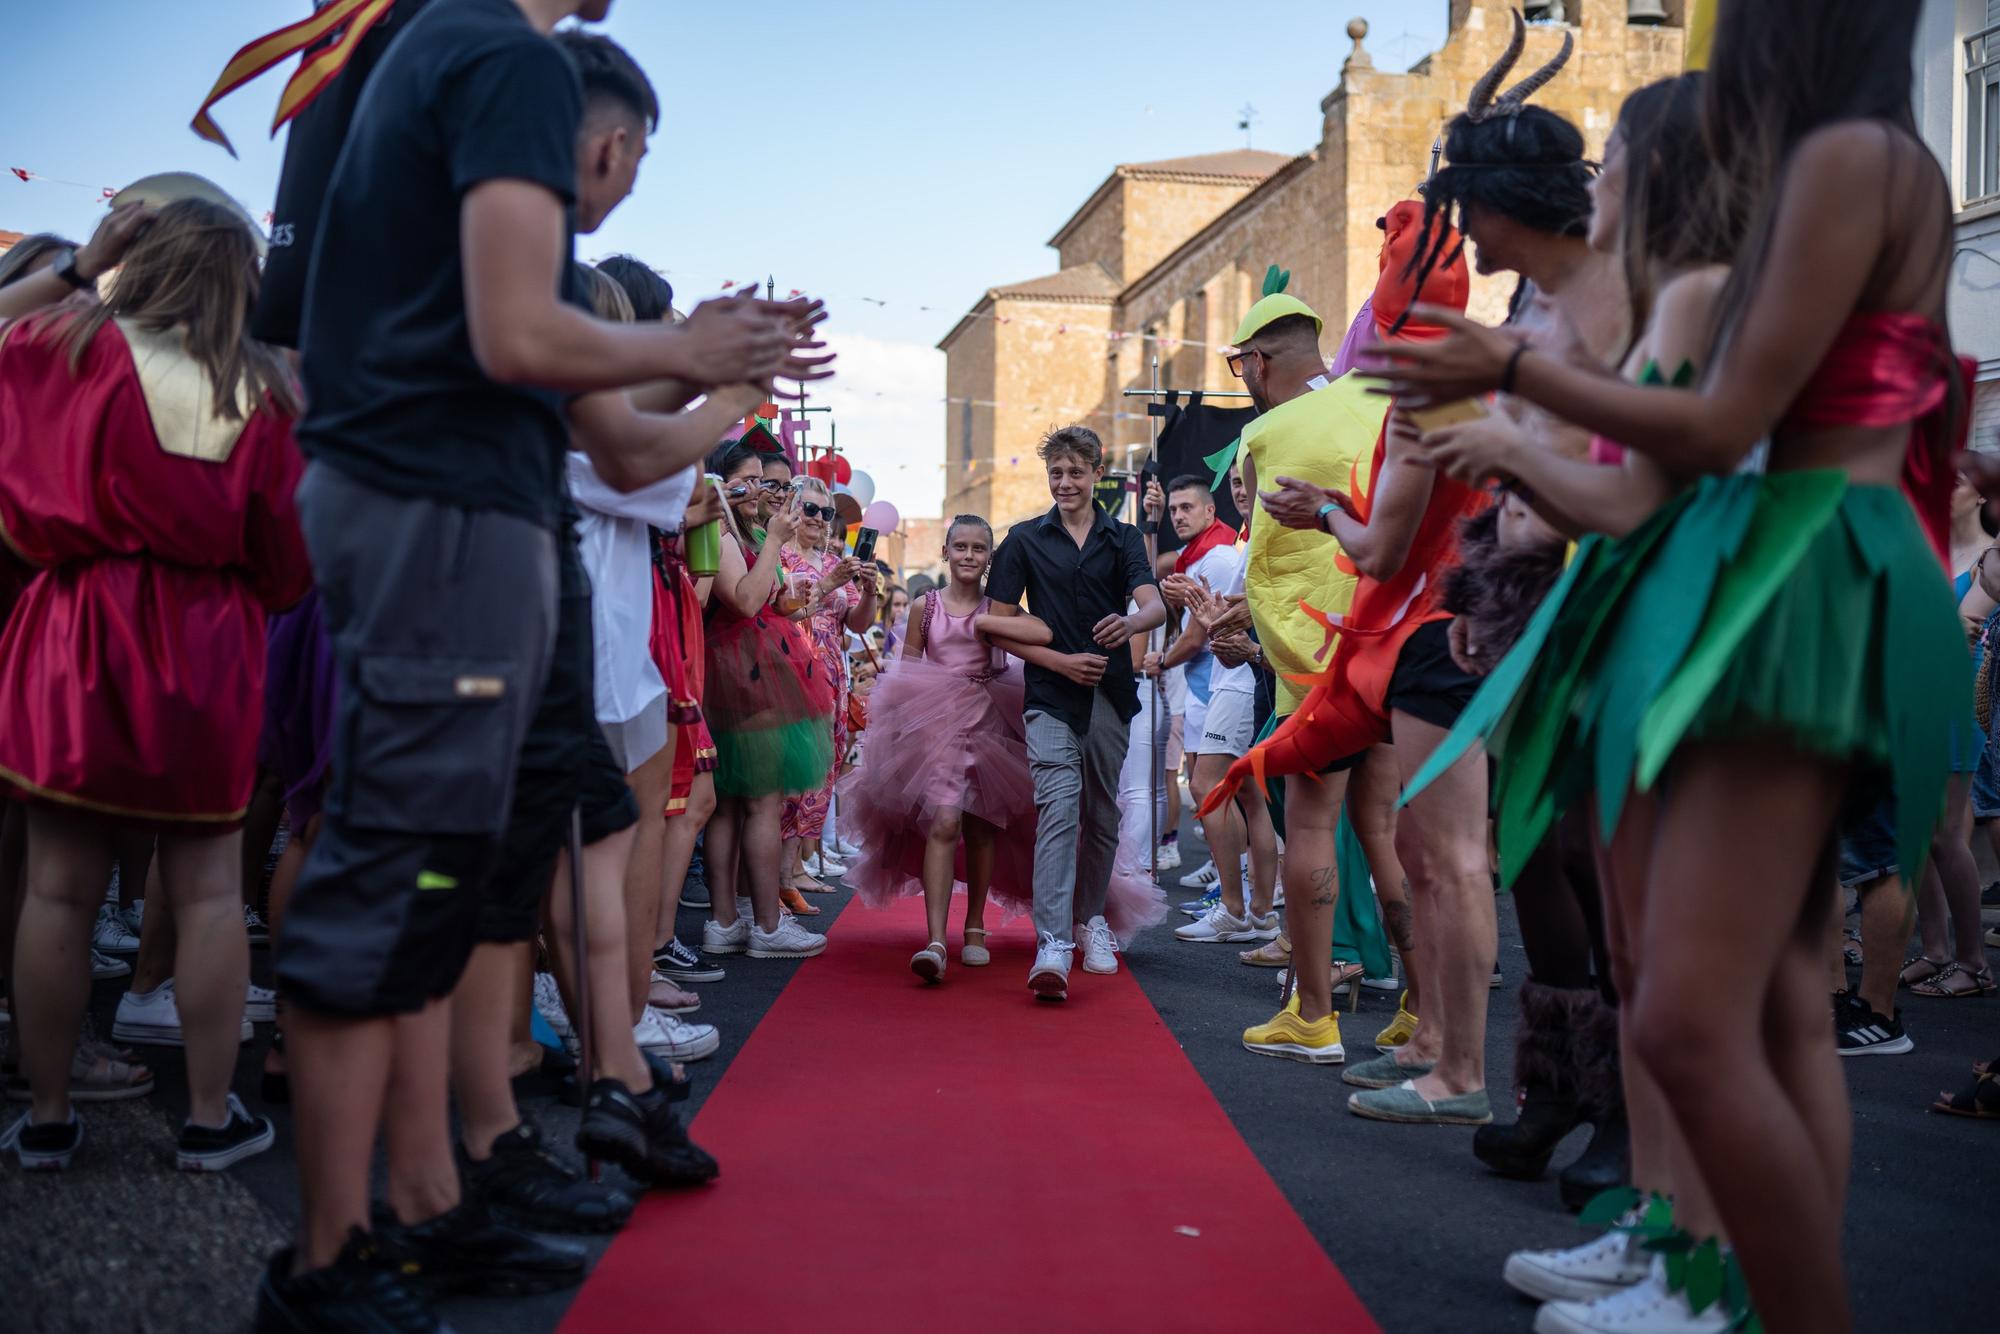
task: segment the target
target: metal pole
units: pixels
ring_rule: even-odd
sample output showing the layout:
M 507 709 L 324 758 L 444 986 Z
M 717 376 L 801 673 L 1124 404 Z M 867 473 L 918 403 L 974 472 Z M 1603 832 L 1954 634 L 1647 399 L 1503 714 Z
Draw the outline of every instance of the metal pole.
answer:
M 1160 749 L 1160 724 L 1164 721 L 1163 710 L 1162 670 L 1154 673 L 1152 680 L 1152 709 L 1148 740 L 1151 777 L 1148 818 L 1152 878 L 1156 884 L 1159 874 L 1160 816 L 1163 770 Z M 1148 462 L 1157 467 L 1158 417 L 1149 412 L 1147 416 L 1149 428 Z M 1157 396 L 1159 389 L 1159 362 L 1156 350 L 1151 357 L 1151 393 Z M 1169 637 L 1161 634 L 1162 656 Z M 1140 495 L 1141 512 L 1143 513 L 1143 489 Z
M 589 981 L 588 943 L 582 862 L 581 810 L 579 806 L 572 809 L 568 835 L 570 896 L 573 915 L 573 935 L 576 1014 L 572 1017 L 579 1044 L 578 1081 L 587 1111 L 588 1088 L 593 1077 L 592 1011 Z M 586 1159 L 587 1167 L 592 1181 L 600 1180 L 600 1166 L 595 1159 Z

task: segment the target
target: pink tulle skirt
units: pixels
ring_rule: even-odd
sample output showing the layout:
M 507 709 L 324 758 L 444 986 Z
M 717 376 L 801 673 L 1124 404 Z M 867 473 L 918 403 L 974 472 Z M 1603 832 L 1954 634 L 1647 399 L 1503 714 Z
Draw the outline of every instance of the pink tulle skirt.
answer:
M 924 854 L 935 815 L 947 808 L 980 819 L 996 829 L 989 901 L 1006 921 L 1032 910 L 1036 812 L 1023 723 L 1024 681 L 1017 663 L 996 679 L 981 682 L 921 658 L 895 659 L 868 698 L 869 719 L 859 765 L 838 784 L 841 833 L 863 849 L 844 879 L 873 908 L 921 894 Z M 1113 932 L 1125 941 L 1166 916 L 1166 894 L 1138 874 L 1113 873 L 1105 914 Z M 955 893 L 966 892 L 963 841 L 955 865 Z

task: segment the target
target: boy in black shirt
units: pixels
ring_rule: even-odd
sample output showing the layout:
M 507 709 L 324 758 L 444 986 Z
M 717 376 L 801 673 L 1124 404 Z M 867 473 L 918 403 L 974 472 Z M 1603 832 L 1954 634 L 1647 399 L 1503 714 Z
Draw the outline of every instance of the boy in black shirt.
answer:
M 310 409 L 298 432 L 311 463 L 299 499 L 341 672 L 341 714 L 325 821 L 288 912 L 277 961 L 293 1058 L 305 1218 L 299 1250 L 278 1256 L 260 1296 L 260 1325 L 323 1329 L 408 1299 L 385 1291 L 368 1231 L 367 1163 L 397 1055 L 388 1133 L 422 1142 L 430 1178 L 391 1180 L 391 1205 L 426 1229 L 485 1244 L 461 1207 L 445 1115 L 446 997 L 465 968 L 512 795 L 516 760 L 551 663 L 556 611 L 556 553 L 568 395 L 673 377 L 705 386 L 817 372 L 803 352 L 811 308 L 744 301 L 708 303 L 682 326 L 606 325 L 563 303 L 581 98 L 575 74 L 545 34 L 562 17 L 602 18 L 610 1 L 429 0 L 369 74 L 319 218 L 301 332 Z M 642 451 L 597 459 L 601 476 L 631 486 L 653 479 Z M 541 1250 L 527 1281 L 572 1281 L 581 1259 Z
M 1115 972 L 1112 937 L 1102 915 L 1118 836 L 1117 789 L 1139 696 L 1127 641 L 1164 624 L 1165 612 L 1141 535 L 1103 511 L 1095 502 L 1095 487 L 1103 474 L 1101 441 L 1088 427 L 1070 426 L 1050 433 L 1039 447 L 1055 505 L 1044 515 L 1015 525 L 996 551 L 986 591 L 1002 615 L 1027 595 L 1031 612 L 1051 626 L 1052 645 L 1020 653 L 1027 660 L 1024 717 L 1038 816 L 1033 913 L 1040 946 L 1028 985 L 1042 999 L 1065 1000 L 1076 928 L 1083 928 L 1086 972 Z M 1128 616 L 1125 609 L 1135 599 L 1140 610 Z

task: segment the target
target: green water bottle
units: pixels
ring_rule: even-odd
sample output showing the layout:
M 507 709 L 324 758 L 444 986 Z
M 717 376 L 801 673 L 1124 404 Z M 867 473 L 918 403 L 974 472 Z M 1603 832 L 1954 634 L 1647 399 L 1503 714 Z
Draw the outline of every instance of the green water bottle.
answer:
M 686 559 L 690 574 L 697 578 L 715 576 L 719 571 L 721 544 L 721 520 L 717 519 L 690 529 L 686 535 Z M 705 474 L 703 482 L 720 492 L 723 479 L 713 474 Z

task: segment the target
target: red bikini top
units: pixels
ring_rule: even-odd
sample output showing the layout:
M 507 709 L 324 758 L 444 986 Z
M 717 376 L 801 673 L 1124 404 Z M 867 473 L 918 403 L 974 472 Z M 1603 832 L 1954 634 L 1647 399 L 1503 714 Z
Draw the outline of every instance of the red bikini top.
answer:
M 1956 478 L 1952 458 L 1964 445 L 1970 413 L 1961 418 L 1955 439 L 1944 439 L 1945 409 L 1953 371 L 1961 378 L 1965 402 L 1969 403 L 1977 365 L 1969 359 L 1948 360 L 1944 326 L 1927 316 L 1902 312 L 1857 312 L 1845 323 L 1831 348 L 1779 425 L 1779 432 L 1846 425 L 1881 427 L 1912 423 L 1903 469 L 1903 487 L 1941 560 L 1949 562 L 1949 498 Z

